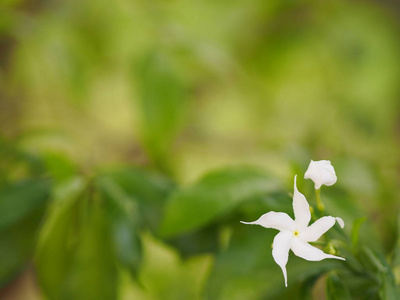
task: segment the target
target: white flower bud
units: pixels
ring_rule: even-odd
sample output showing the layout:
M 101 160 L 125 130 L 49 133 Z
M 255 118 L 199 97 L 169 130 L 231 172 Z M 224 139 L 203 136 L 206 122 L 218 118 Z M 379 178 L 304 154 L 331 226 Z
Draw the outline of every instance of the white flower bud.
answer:
M 322 185 L 330 186 L 334 184 L 337 180 L 336 174 L 334 169 L 329 160 L 312 161 L 311 159 L 311 161 L 306 172 L 304 176 L 305 179 L 310 179 L 314 182 L 315 186 L 315 189 L 319 189 Z

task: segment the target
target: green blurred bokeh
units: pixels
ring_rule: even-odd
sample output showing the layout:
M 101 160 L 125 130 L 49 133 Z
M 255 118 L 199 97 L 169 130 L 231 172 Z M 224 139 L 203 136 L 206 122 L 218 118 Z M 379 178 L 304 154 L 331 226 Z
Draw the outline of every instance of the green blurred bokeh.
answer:
M 293 174 L 302 177 L 310 160 L 331 159 L 339 179 L 335 186 L 324 190 L 327 209 L 350 223 L 365 215 L 387 254 L 396 242 L 396 220 L 399 207 L 400 125 L 400 45 L 399 24 L 400 10 L 396 3 L 375 1 L 219 1 L 61 0 L 57 1 L 3 0 L 0 5 L 0 181 L 5 187 L 0 195 L 8 198 L 19 190 L 14 182 L 27 186 L 21 191 L 43 198 L 26 201 L 34 214 L 50 206 L 45 185 L 62 183 L 77 175 L 88 179 L 119 166 L 133 166 L 159 174 L 169 180 L 155 178 L 138 201 L 155 201 L 175 185 L 190 186 L 204 174 L 219 168 L 248 165 L 263 169 L 284 184 L 281 192 L 291 191 Z M 143 244 L 142 267 L 137 282 L 125 273 L 117 281 L 123 299 L 195 299 L 209 292 L 211 299 L 263 299 L 244 278 L 246 274 L 229 267 L 238 257 L 215 255 L 212 249 L 184 259 L 178 255 L 178 247 L 150 234 L 153 224 L 139 233 Z M 32 234 L 45 235 L 37 229 L 12 241 L 14 224 L 12 210 L 17 201 L 10 200 L 0 212 L 0 236 L 0 255 L 18 263 L 8 245 L 13 242 L 29 262 L 32 255 L 23 252 L 30 247 Z M 41 299 L 41 289 L 22 284 L 7 289 L 17 275 L 14 271 L 3 284 L 5 297 L 28 297 Z M 91 243 L 102 245 L 104 236 L 92 234 L 105 224 L 95 221 L 80 235 Z M 253 250 L 265 256 L 265 268 L 275 268 L 268 249 L 272 233 L 256 231 L 257 238 L 265 237 L 265 248 Z M 26 220 L 26 228 L 51 227 L 42 215 L 38 220 Z M 246 228 L 218 227 L 220 240 Z M 90 276 L 83 272 L 67 289 L 73 291 Z M 305 194 L 311 195 L 314 186 L 300 179 L 299 185 Z M 215 233 L 217 227 L 210 221 L 205 229 Z M 216 264 L 220 266 L 219 273 L 210 271 Z M 270 286 L 281 282 L 280 273 Z M 132 179 L 140 188 L 144 186 L 139 179 Z M 108 248 L 100 246 L 106 260 Z M 41 261 L 39 250 L 37 263 L 52 268 Z M 96 211 L 87 216 L 97 221 Z M 154 195 L 149 192 L 154 185 L 158 188 Z M 256 275 L 258 284 L 263 283 L 262 276 Z M 229 271 L 240 279 L 228 278 Z M 249 237 L 246 244 L 258 243 Z M 110 292 L 104 299 L 117 297 Z M 71 293 L 64 299 L 76 299 Z M 82 260 L 87 254 L 82 246 Z M 148 218 L 159 218 L 162 212 Z M 95 299 L 88 291 L 87 299 Z M 224 286 L 215 294 L 220 284 Z

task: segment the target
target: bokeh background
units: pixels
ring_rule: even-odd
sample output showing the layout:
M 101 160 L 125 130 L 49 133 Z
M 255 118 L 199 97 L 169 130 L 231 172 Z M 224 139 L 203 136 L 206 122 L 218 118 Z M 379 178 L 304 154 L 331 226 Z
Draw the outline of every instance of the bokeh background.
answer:
M 279 267 L 272 261 L 270 247 L 275 231 L 236 226 L 240 220 L 255 218 L 271 209 L 291 211 L 290 193 L 295 173 L 299 176 L 299 188 L 308 198 L 313 199 L 313 184 L 301 179 L 310 160 L 331 159 L 339 179 L 333 187 L 323 189 L 327 211 L 344 219 L 349 228 L 353 221 L 364 215 L 368 221 L 363 234 L 385 255 L 389 256 L 396 242 L 396 221 L 399 207 L 400 109 L 400 5 L 395 1 L 237 1 L 57 0 L 0 0 L 0 297 L 6 299 L 219 299 L 273 299 L 285 293 Z M 330 268 L 329 263 L 311 264 L 291 256 L 289 263 L 289 285 L 299 288 L 311 268 Z M 224 174 L 231 178 L 251 178 L 250 183 L 217 192 L 224 208 L 213 212 L 207 200 L 217 184 L 225 185 Z M 187 212 L 188 206 L 169 205 L 184 193 L 205 201 L 198 209 L 203 219 Z M 121 210 L 95 204 L 107 198 L 122 198 Z M 122 262 L 114 263 L 115 249 L 109 246 L 114 236 L 122 245 Z M 323 300 L 324 284 L 318 281 L 310 293 Z M 144 207 L 146 218 L 137 217 L 136 207 Z M 67 205 L 58 198 L 75 198 L 79 200 Z M 76 207 L 56 212 L 63 205 Z M 78 252 L 74 262 L 64 262 Z M 114 192 L 108 197 L 104 185 Z M 60 251 L 71 246 L 67 254 Z

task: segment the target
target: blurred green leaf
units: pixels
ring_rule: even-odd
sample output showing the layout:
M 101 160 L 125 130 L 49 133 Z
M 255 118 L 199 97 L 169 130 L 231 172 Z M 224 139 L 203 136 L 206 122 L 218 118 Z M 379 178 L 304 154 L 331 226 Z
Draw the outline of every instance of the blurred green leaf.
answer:
M 172 182 L 167 178 L 160 174 L 133 167 L 129 167 L 112 171 L 103 176 L 109 178 L 118 185 L 121 189 L 120 193 L 126 193 L 126 201 L 123 202 L 127 204 L 130 200 L 133 204 L 129 205 L 134 207 L 140 211 L 134 214 L 140 219 L 137 223 L 141 227 L 148 229 L 154 232 L 157 231 L 162 218 L 166 198 L 169 195 L 173 188 Z
M 382 299 L 393 300 L 398 299 L 398 295 L 399 289 L 396 285 L 394 275 L 390 266 L 387 262 L 383 255 L 372 250 L 366 247 L 363 247 L 360 252 L 360 258 L 366 267 L 368 269 L 375 273 L 379 286 L 379 294 Z
M 10 186 L 5 186 L 0 188 L 0 210 L 2 213 L 0 220 L 0 230 L 4 230 L 9 226 L 13 225 L 32 212 L 43 206 L 48 198 L 49 194 L 49 182 L 44 180 L 26 180 L 28 181 L 19 182 Z
M 171 59 L 165 54 L 154 51 L 149 53 L 144 59 L 140 67 L 140 72 L 136 74 L 139 85 L 140 99 L 140 107 L 142 111 L 142 133 L 147 150 L 153 159 L 159 166 L 164 167 L 166 163 L 167 155 L 170 146 L 180 129 L 183 123 L 184 114 L 186 110 L 187 102 L 185 88 L 175 69 Z
M 380 295 L 381 299 L 390 300 L 398 300 L 399 298 L 400 293 L 400 289 L 397 285 L 396 287 L 395 279 L 392 273 L 390 272 L 385 272 L 387 273 L 382 273 L 380 277 L 381 282 Z
M 138 234 L 138 228 L 137 224 L 139 220 L 138 215 L 138 208 L 121 187 L 110 179 L 103 178 L 97 182 L 102 192 L 102 195 L 106 202 L 107 211 L 113 243 L 115 253 L 119 262 L 131 272 L 135 277 L 136 275 L 141 262 L 142 254 L 142 247 L 140 238 Z
M 44 155 L 44 162 L 46 166 L 46 170 L 48 171 L 52 178 L 60 181 L 68 179 L 78 174 L 78 169 L 74 164 L 66 155 L 62 153 L 53 152 L 49 152 Z
M 393 249 L 392 256 L 391 265 L 394 267 L 400 264 L 400 212 L 398 215 L 397 221 L 396 236 L 397 234 L 396 241 L 396 242 Z
M 36 263 L 38 278 L 41 286 L 50 299 L 115 299 L 117 275 L 112 246 L 105 208 L 100 198 L 97 197 L 92 187 L 86 185 L 79 178 L 64 184 L 56 193 L 56 199 L 43 228 L 37 252 Z
M 65 289 L 61 299 L 91 300 L 102 299 L 108 299 L 113 300 L 117 298 L 117 289 L 118 275 L 115 263 L 114 251 L 111 239 L 111 232 L 108 223 L 105 207 L 96 199 L 89 199 L 84 200 L 96 202 L 89 206 L 87 218 L 82 226 L 79 238 L 79 243 L 74 250 L 72 264 L 69 269 L 64 283 Z
M 353 223 L 352 232 L 351 230 L 351 235 L 352 247 L 355 249 L 357 249 L 358 245 L 360 229 L 361 225 L 366 221 L 366 217 L 360 217 L 362 218 L 357 218 Z
M 182 260 L 173 248 L 168 247 L 165 244 L 149 235 L 143 235 L 144 254 L 144 260 L 142 269 L 140 273 L 140 280 L 143 284 L 144 288 L 142 292 L 147 296 L 140 296 L 128 298 L 129 299 L 137 299 L 156 300 L 160 299 L 173 300 L 180 299 L 184 300 L 188 299 L 199 300 L 204 298 L 201 296 L 203 285 L 213 260 L 212 255 L 204 255 L 192 257 L 189 259 Z
M 338 276 L 334 275 L 329 275 L 326 280 L 326 288 L 327 298 L 330 300 L 350 300 L 352 299 L 349 292 L 347 288 Z
M 67 271 L 71 264 L 73 251 L 71 248 L 77 244 L 76 237 L 79 232 L 76 227 L 76 212 L 78 204 L 78 199 L 84 188 L 84 183 L 80 179 L 76 179 L 64 184 L 56 190 L 54 201 L 42 229 L 36 256 L 36 265 L 39 283 L 50 299 L 62 299 L 62 289 L 66 276 Z
M 2 286 L 15 276 L 21 271 L 30 258 L 33 253 L 37 236 L 37 231 L 41 223 L 46 203 L 49 197 L 49 182 L 38 180 L 32 180 L 14 184 L 10 186 L 5 186 L 0 189 L 0 209 L 2 216 L 0 223 L 0 286 Z
M 369 248 L 365 246 L 363 246 L 360 251 L 360 259 L 367 269 L 377 272 L 382 272 L 384 273 L 388 271 L 388 269 L 382 257 L 375 252 Z
M 212 223 L 205 227 L 195 231 L 173 237 L 173 238 L 167 240 L 168 243 L 176 248 L 183 257 L 185 257 L 207 253 L 215 253 L 221 245 L 221 228 L 216 223 Z
M 206 175 L 195 184 L 187 188 L 175 192 L 170 198 L 166 208 L 165 217 L 161 226 L 161 233 L 165 236 L 171 236 L 187 232 L 193 230 L 206 224 L 210 221 L 234 208 L 239 204 L 247 200 L 264 197 L 279 188 L 278 182 L 262 171 L 255 168 L 247 167 L 233 167 L 212 172 Z

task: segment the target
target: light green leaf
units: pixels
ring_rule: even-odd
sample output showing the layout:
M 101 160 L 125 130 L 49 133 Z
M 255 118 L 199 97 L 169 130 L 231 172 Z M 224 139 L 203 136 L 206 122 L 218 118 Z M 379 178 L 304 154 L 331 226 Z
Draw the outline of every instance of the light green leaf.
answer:
M 115 262 L 114 250 L 111 241 L 111 234 L 107 218 L 106 217 L 104 208 L 100 203 L 93 203 L 89 209 L 86 222 L 82 223 L 81 234 L 79 238 L 79 243 L 74 250 L 72 264 L 66 275 L 64 285 L 65 289 L 61 299 L 92 300 L 101 299 L 108 300 L 112 300 L 117 298 L 117 289 L 118 275 Z M 90 201 L 99 199 L 88 199 Z
M 138 286 L 136 282 L 131 282 L 129 287 L 131 296 L 123 299 L 157 300 L 161 299 L 170 300 L 185 299 L 196 300 L 205 299 L 202 296 L 202 289 L 212 263 L 213 259 L 212 255 L 204 255 L 192 257 L 188 259 L 182 260 L 177 252 L 160 241 L 149 235 L 142 235 L 144 250 L 144 259 L 140 274 L 141 287 Z
M 63 283 L 66 277 L 66 273 L 72 262 L 73 249 L 71 249 L 71 243 L 74 247 L 77 243 L 75 234 L 74 225 L 76 221 L 76 212 L 78 205 L 78 199 L 84 188 L 83 182 L 79 179 L 74 179 L 58 188 L 55 192 L 55 199 L 44 224 L 41 232 L 36 255 L 36 266 L 39 283 L 47 295 L 51 299 L 62 299 L 62 289 Z
M 206 224 L 210 221 L 234 208 L 239 204 L 247 200 L 265 197 L 268 194 L 278 189 L 279 184 L 274 180 L 262 171 L 255 168 L 245 167 L 236 167 L 219 170 L 209 173 L 192 186 L 178 191 L 171 196 L 168 203 L 164 219 L 161 228 L 161 233 L 165 236 L 171 236 L 193 230 Z
M 100 198 L 97 197 L 93 186 L 87 186 L 79 179 L 70 182 L 56 191 L 56 198 L 42 231 L 36 259 L 36 267 L 40 284 L 49 299 L 75 299 L 79 300 L 104 299 L 115 299 L 117 275 L 109 228 L 106 216 L 106 210 Z
M 137 75 L 137 80 L 139 84 L 140 100 L 140 106 L 142 113 L 142 133 L 148 152 L 156 163 L 165 163 L 166 155 L 172 142 L 181 128 L 183 121 L 184 114 L 186 110 L 187 102 L 185 88 L 175 69 L 171 59 L 167 54 L 154 51 L 144 58 L 141 66 L 140 71 Z

